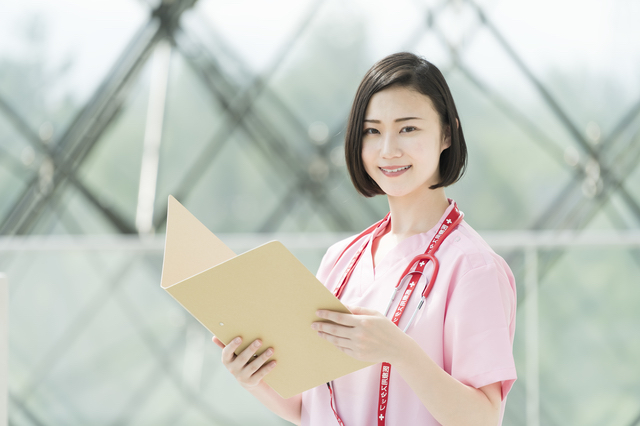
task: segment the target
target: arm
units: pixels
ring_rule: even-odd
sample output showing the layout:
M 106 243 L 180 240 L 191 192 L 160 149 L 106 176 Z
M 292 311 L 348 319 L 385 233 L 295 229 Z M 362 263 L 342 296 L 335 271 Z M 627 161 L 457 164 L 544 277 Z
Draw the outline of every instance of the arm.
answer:
M 501 400 L 501 387 L 499 382 L 488 385 L 477 389 L 463 384 L 441 369 L 422 349 L 412 338 L 404 333 L 387 318 L 374 310 L 357 307 L 349 307 L 354 315 L 345 314 L 329 311 L 319 311 L 318 316 L 332 321 L 337 324 L 318 322 L 313 324 L 313 328 L 318 330 L 320 336 L 331 342 L 344 352 L 357 359 L 376 363 L 385 361 L 391 363 L 438 422 L 445 426 L 470 425 L 481 425 L 494 426 L 498 423 Z
M 226 346 L 214 336 L 212 341 L 222 348 L 222 361 L 225 366 L 238 381 L 238 382 L 271 411 L 282 418 L 297 425 L 301 424 L 301 394 L 285 400 L 262 380 L 276 365 L 276 361 L 267 362 L 273 353 L 272 347 L 266 350 L 254 360 L 253 356 L 262 344 L 260 340 L 255 341 L 236 357 L 234 351 L 241 345 L 242 339 L 238 336 Z
M 501 382 L 496 382 L 478 389 L 465 385 L 454 378 L 437 365 L 412 338 L 403 333 L 406 338 L 398 345 L 403 353 L 390 360 L 392 365 L 409 385 L 434 417 L 443 425 L 489 425 L 494 426 L 498 424 L 501 401 Z

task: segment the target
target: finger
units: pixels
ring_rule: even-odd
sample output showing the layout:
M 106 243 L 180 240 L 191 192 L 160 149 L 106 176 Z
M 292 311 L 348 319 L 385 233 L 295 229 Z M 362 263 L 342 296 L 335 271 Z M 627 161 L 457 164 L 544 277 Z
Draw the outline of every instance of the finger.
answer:
M 246 348 L 238 355 L 234 361 L 242 370 L 256 352 L 263 343 L 258 339 L 256 339 Z
M 350 339 L 319 331 L 318 334 L 319 336 L 340 348 L 350 348 L 352 343 Z
M 268 348 L 259 356 L 245 366 L 243 373 L 247 378 L 251 377 L 266 363 L 273 354 L 273 348 Z
M 225 344 L 221 341 L 215 336 L 213 336 L 212 341 L 218 346 L 223 349 L 225 348 Z
M 274 369 L 277 363 L 275 360 L 273 360 L 264 365 L 259 369 L 251 376 L 250 383 L 251 385 L 255 385 L 259 383 L 266 375 Z
M 326 319 L 345 326 L 351 326 L 356 325 L 352 314 L 346 314 L 338 312 L 326 310 L 319 310 L 316 314 L 321 318 Z
M 320 332 L 344 338 L 350 338 L 353 328 L 336 324 L 331 323 L 319 322 L 313 322 L 311 328 Z
M 240 345 L 242 341 L 242 338 L 238 336 L 232 340 L 229 344 L 224 347 L 222 351 L 222 360 L 223 364 L 227 364 L 233 361 L 236 357 L 234 352 Z

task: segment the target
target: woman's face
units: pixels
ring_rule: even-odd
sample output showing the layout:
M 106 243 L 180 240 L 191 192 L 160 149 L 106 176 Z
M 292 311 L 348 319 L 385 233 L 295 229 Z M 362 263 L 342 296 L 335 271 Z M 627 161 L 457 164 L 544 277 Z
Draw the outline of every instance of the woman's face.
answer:
M 430 98 L 410 88 L 393 86 L 372 95 L 366 111 L 363 132 L 362 157 L 366 172 L 389 197 L 400 197 L 426 189 L 439 182 L 439 160 L 441 152 L 450 146 L 450 137 L 445 135 L 441 128 L 438 114 L 434 108 Z

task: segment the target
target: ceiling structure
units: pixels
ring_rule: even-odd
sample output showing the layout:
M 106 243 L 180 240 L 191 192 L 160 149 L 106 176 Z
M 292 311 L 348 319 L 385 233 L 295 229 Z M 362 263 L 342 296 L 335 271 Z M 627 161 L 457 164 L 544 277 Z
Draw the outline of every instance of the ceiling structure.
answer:
M 254 232 L 276 232 L 297 203 L 307 202 L 329 229 L 338 232 L 357 232 L 361 226 L 332 199 L 333 177 L 343 166 L 331 156 L 342 144 L 343 122 L 317 138 L 322 143 L 314 143 L 309 126 L 298 113 L 271 85 L 272 79 L 326 2 L 313 0 L 307 13 L 263 73 L 254 76 L 250 68 L 221 38 L 215 41 L 221 50 L 213 50 L 182 22 L 182 15 L 194 7 L 196 0 L 163 1 L 150 12 L 147 23 L 139 30 L 95 92 L 55 140 L 47 142 L 0 92 L 0 112 L 16 131 L 40 156 L 41 164 L 25 177 L 23 189 L 9 202 L 10 206 L 0 220 L 0 236 L 20 236 L 38 233 L 38 225 L 60 214 L 66 188 L 71 187 L 109 223 L 114 233 L 126 234 L 149 233 L 163 226 L 166 215 L 166 203 L 156 199 L 159 146 L 162 142 L 162 112 L 165 108 L 169 62 L 162 60 L 162 54 L 180 55 L 199 81 L 210 102 L 222 112 L 221 123 L 180 178 L 173 182 L 172 192 L 179 200 L 188 200 L 200 180 L 211 171 L 225 146 L 234 142 L 231 136 L 237 131 L 242 133 L 253 150 L 264 159 L 272 175 L 289 185 L 270 209 L 265 209 Z M 403 47 L 411 51 L 426 33 L 436 36 L 452 61 L 443 68 L 445 76 L 457 71 L 499 111 L 541 148 L 553 162 L 568 170 L 572 177 L 530 225 L 531 230 L 579 230 L 585 228 L 601 210 L 622 226 L 640 227 L 640 199 L 625 185 L 640 163 L 640 99 L 623 113 L 611 131 L 595 141 L 583 132 L 550 88 L 533 71 L 479 3 L 473 0 L 444 0 L 432 7 L 419 7 L 425 23 Z M 105 141 L 104 134 L 121 116 L 129 96 L 148 61 L 154 61 L 150 98 L 161 104 L 160 113 L 148 113 L 142 158 L 148 167 L 142 166 L 137 211 L 143 217 L 131 218 L 104 201 L 104 197 L 85 183 L 79 171 L 92 153 Z M 572 164 L 563 145 L 515 102 L 494 90 L 462 59 L 467 46 L 481 29 L 489 34 L 571 137 L 579 153 L 579 159 Z M 103 280 L 103 288 L 92 297 L 31 373 L 31 378 L 20 392 L 10 392 L 11 401 L 33 425 L 47 424 L 45 417 L 30 406 L 30 399 L 73 343 L 109 299 L 116 299 L 133 322 L 143 315 L 119 293 L 118 284 L 136 262 L 142 260 L 153 267 L 154 261 L 141 256 L 124 263 Z M 169 376 L 198 410 L 214 424 L 236 424 L 215 411 L 197 392 L 190 391 L 167 365 L 171 362 L 169 353 L 183 341 L 180 333 L 168 347 L 159 342 L 154 334 L 142 331 L 139 336 L 157 357 L 154 368 L 140 387 L 131 391 L 129 404 L 114 418 L 113 425 L 132 418 L 160 377 Z M 450 40 L 439 20 L 441 14 L 451 8 L 462 8 L 476 16 L 459 41 Z M 369 223 L 380 217 L 380 209 L 359 196 L 350 201 L 362 211 Z M 545 253 L 540 262 L 540 270 L 545 271 L 560 258 L 561 251 Z M 626 210 L 624 216 L 610 201 L 616 194 Z M 286 131 L 272 122 L 273 113 L 288 125 Z M 8 160 L 1 164 L 9 169 L 21 167 Z M 515 267 L 523 267 L 515 254 L 510 260 Z M 172 418 L 179 419 L 182 415 L 177 409 Z M 640 262 L 640 256 L 633 252 L 634 261 Z M 146 136 L 156 130 L 156 138 Z M 70 231 L 83 232 L 81 226 Z

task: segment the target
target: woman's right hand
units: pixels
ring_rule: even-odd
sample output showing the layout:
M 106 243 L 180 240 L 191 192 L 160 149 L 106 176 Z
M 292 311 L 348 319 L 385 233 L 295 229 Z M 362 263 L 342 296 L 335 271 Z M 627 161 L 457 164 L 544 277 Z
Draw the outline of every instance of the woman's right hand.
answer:
M 222 362 L 228 370 L 238 381 L 242 386 L 249 390 L 258 386 L 262 380 L 276 365 L 276 361 L 267 362 L 273 353 L 273 349 L 269 348 L 263 352 L 260 356 L 254 358 L 254 355 L 263 343 L 258 339 L 254 341 L 238 355 L 235 355 L 235 350 L 239 347 L 242 342 L 242 338 L 238 336 L 225 346 L 221 341 L 214 336 L 212 341 L 222 348 Z

